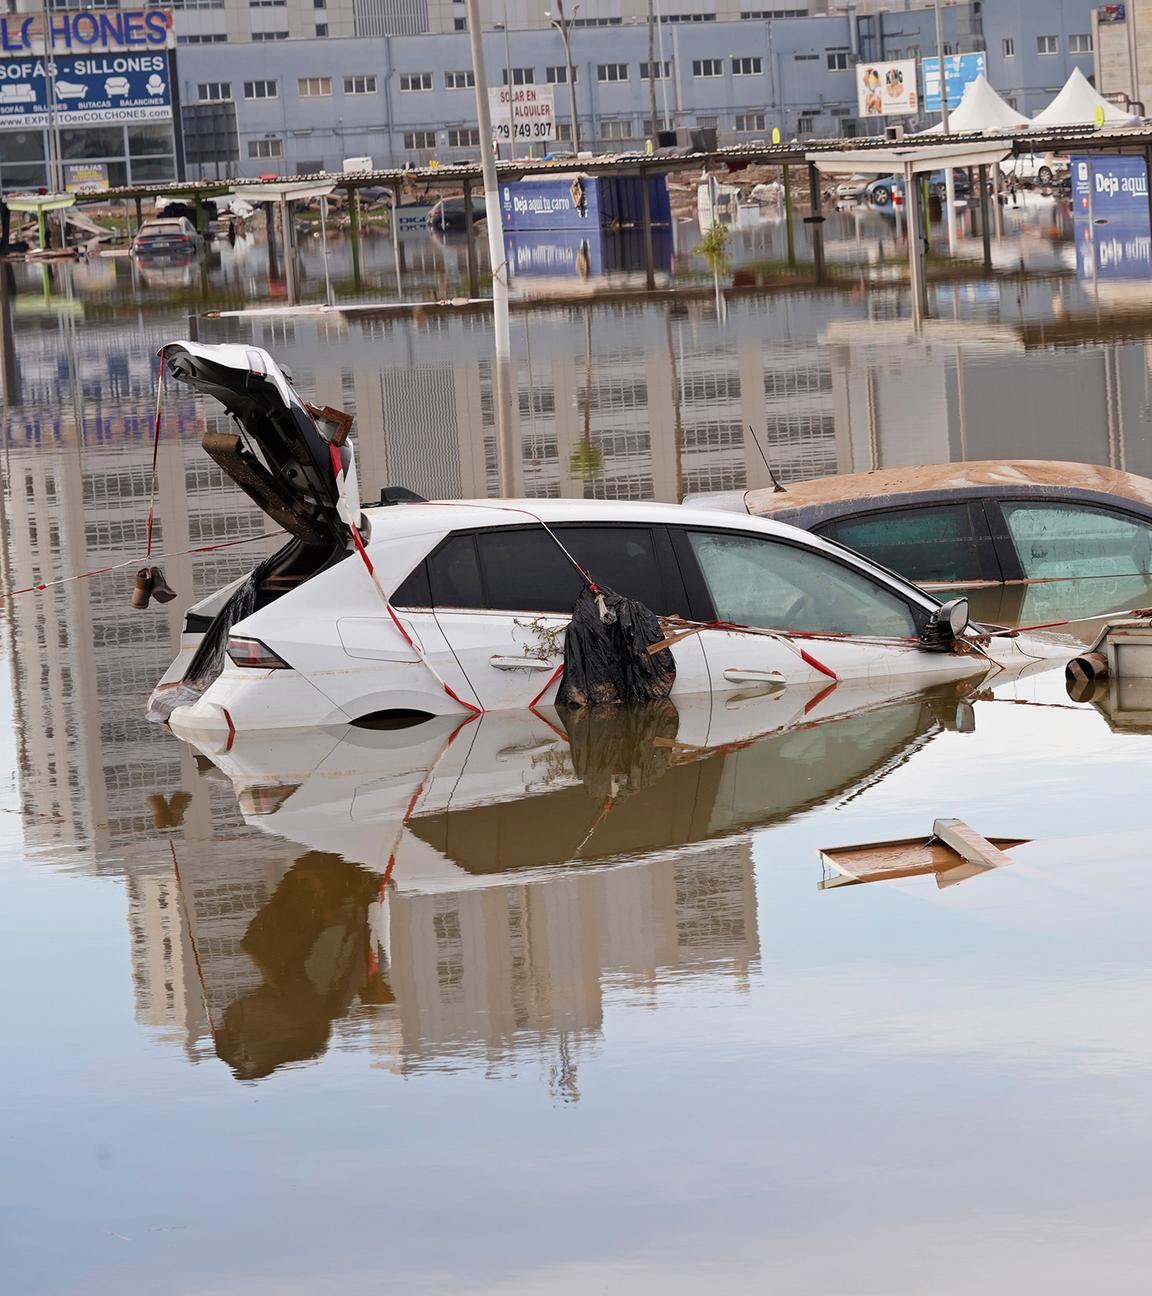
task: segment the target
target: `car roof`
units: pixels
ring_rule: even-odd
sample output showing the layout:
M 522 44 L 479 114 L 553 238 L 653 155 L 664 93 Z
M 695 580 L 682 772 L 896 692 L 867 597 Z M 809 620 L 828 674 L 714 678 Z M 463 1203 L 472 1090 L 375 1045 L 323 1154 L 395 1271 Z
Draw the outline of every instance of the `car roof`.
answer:
M 764 518 L 811 506 L 860 502 L 878 508 L 897 502 L 901 497 L 989 488 L 1000 494 L 1022 487 L 1030 493 L 1045 487 L 1065 493 L 1071 490 L 1113 495 L 1152 507 L 1152 479 L 1098 465 L 1046 460 L 981 460 L 945 464 L 898 467 L 791 483 L 781 493 L 767 487 L 746 492 L 744 499 L 750 513 Z
M 930 607 L 938 601 L 902 577 L 831 541 L 784 522 L 728 510 L 645 501 L 605 501 L 565 498 L 557 499 L 483 499 L 405 503 L 370 508 L 372 545 L 406 537 L 494 527 L 580 523 L 659 525 L 679 525 L 748 532 L 802 543 L 805 547 L 833 554 L 866 570 L 880 573 L 887 583 L 899 586 Z

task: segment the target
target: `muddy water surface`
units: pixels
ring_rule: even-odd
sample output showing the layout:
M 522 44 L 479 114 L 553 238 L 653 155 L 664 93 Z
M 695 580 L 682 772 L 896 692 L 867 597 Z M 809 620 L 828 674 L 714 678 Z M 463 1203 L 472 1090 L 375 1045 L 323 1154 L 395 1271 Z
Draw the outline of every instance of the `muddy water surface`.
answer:
M 589 729 L 519 714 L 391 733 L 326 731 L 198 753 L 142 719 L 147 693 L 172 656 L 182 607 L 247 569 L 262 542 L 192 556 L 186 551 L 263 533 L 266 523 L 198 448 L 209 412 L 181 391 L 168 392 L 158 464 L 159 541 L 177 602 L 131 613 L 129 580 L 145 540 L 156 348 L 175 337 L 258 342 L 287 364 L 303 392 L 356 411 L 364 495 L 391 482 L 438 497 L 516 493 L 638 500 L 767 484 L 766 457 L 783 481 L 884 465 L 1012 455 L 1080 459 L 1151 473 L 1149 349 L 1129 288 L 1079 277 L 1071 234 L 1049 221 L 1014 246 L 1037 259 L 1030 275 L 942 287 L 931 326 L 913 329 L 902 290 L 844 282 L 767 291 L 737 276 L 780 252 L 778 231 L 742 231 L 731 267 L 671 295 L 524 299 L 514 312 L 513 454 L 496 434 L 488 319 L 473 310 L 205 318 L 244 294 L 275 301 L 260 246 L 227 250 L 191 282 L 150 282 L 122 261 L 3 271 L 4 562 L 9 588 L 63 581 L 9 602 L 2 797 L 5 1148 L 0 1273 L 12 1293 L 641 1292 L 947 1293 L 1142 1289 L 1150 1073 L 1146 776 L 1152 745 L 1152 703 L 1135 696 L 1073 705 L 1058 674 L 912 697 L 848 691 L 659 709 Z M 820 847 L 926 835 L 937 816 L 960 816 L 985 834 L 1030 839 L 1007 867 L 958 881 L 932 874 L 854 885 L 819 857 Z M 1132 604 L 1132 591 L 1102 583 L 1011 596 L 1017 621 Z M 396 281 L 387 246 L 366 265 L 365 299 Z M 408 260 L 434 268 L 445 249 L 421 241 Z

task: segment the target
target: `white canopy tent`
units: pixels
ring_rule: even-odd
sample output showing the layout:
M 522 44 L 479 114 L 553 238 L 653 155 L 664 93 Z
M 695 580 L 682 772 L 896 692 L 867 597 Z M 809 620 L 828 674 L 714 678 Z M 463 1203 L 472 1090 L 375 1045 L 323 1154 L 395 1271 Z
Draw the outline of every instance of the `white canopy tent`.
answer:
M 1035 127 L 1052 128 L 1089 125 L 1126 126 L 1137 124 L 1140 118 L 1120 108 L 1102 97 L 1091 84 L 1080 69 L 1075 68 L 1057 97 L 1042 111 L 1035 116 L 1032 123 Z
M 993 88 L 985 76 L 981 75 L 967 86 L 959 105 L 949 113 L 949 130 L 955 134 L 992 133 L 1030 129 L 1034 125 L 1029 119 L 1011 107 Z M 944 131 L 941 123 L 925 131 L 917 133 L 917 137 L 928 135 L 942 135 Z

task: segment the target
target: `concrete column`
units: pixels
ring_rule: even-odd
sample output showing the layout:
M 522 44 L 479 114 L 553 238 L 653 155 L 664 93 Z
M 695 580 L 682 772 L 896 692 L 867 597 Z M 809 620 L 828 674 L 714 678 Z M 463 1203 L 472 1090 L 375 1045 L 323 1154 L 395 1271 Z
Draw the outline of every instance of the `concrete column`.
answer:
M 918 181 L 911 164 L 906 163 L 904 167 L 904 188 L 908 208 L 907 213 L 909 232 L 908 244 L 911 288 L 915 322 L 922 322 L 927 312 L 927 293 L 924 263 L 924 247 L 922 233 L 921 195 Z

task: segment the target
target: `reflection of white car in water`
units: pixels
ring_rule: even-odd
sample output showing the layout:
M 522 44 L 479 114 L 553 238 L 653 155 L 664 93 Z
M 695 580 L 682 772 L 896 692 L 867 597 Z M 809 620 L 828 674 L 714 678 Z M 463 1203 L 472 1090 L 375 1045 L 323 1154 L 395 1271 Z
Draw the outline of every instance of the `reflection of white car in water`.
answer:
M 114 76 L 106 79 L 105 84 L 105 89 L 106 95 L 110 97 L 117 96 L 126 96 L 130 91 L 130 84 L 127 78 L 122 76 Z
M 84 98 L 87 94 L 89 86 L 82 83 L 73 83 L 57 80 L 55 84 L 55 98 L 67 100 Z
M 32 86 L 28 84 L 18 83 L 10 83 L 0 86 L 0 105 L 6 104 L 27 103 L 35 102 L 36 94 Z

